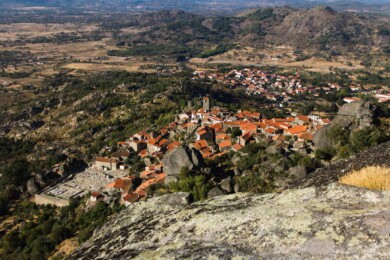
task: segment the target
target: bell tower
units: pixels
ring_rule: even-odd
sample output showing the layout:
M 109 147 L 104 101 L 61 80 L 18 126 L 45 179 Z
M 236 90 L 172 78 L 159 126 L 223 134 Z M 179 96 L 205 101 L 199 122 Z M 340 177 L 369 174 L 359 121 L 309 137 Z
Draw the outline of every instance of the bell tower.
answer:
M 203 97 L 203 109 L 207 112 L 211 111 L 210 110 L 210 100 L 208 96 L 204 96 L 206 97 Z

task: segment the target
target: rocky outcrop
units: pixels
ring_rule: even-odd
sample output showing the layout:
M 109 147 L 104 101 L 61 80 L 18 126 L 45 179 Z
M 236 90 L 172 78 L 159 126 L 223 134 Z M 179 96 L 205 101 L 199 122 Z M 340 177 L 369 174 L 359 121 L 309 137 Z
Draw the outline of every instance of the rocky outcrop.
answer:
M 75 259 L 231 259 L 235 257 L 245 259 L 385 259 L 390 253 L 390 192 L 378 192 L 340 185 L 335 183 L 319 189 L 312 187 L 304 189 L 291 190 L 278 194 L 256 195 L 241 193 L 217 197 L 207 201 L 194 203 L 185 207 L 180 207 L 164 204 L 160 198 L 153 199 L 124 210 L 110 219 L 106 224 L 94 233 L 90 240 L 80 246 L 69 258 Z
M 221 184 L 221 189 L 228 193 L 230 193 L 234 192 L 233 186 L 232 183 L 232 179 L 229 175 L 229 177 L 221 181 L 220 186 Z
M 341 126 L 350 130 L 359 129 L 372 125 L 374 118 L 376 108 L 372 104 L 371 102 L 361 101 L 358 101 L 343 105 L 339 110 L 336 117 L 332 120 L 332 124 L 337 124 Z
M 316 133 L 314 137 L 314 141 L 315 147 L 319 149 L 323 149 L 329 147 L 333 147 L 337 145 L 329 138 L 329 129 L 335 125 L 338 125 L 342 127 L 351 131 L 357 129 L 361 129 L 365 127 L 371 126 L 374 120 L 376 108 L 372 104 L 371 102 L 361 101 L 358 101 L 347 104 L 344 104 L 339 110 L 336 116 L 329 125 L 321 129 Z
M 267 153 L 272 154 L 283 154 L 283 150 L 284 152 L 283 148 L 277 145 L 271 145 L 273 146 L 269 146 L 266 150 Z
M 27 191 L 32 195 L 36 194 L 39 190 L 39 187 L 35 180 L 35 178 L 32 178 L 28 180 L 27 185 Z
M 177 193 L 169 194 L 162 196 L 160 200 L 161 200 L 163 204 L 180 206 L 184 206 L 188 205 L 192 203 L 194 199 L 192 194 L 187 192 L 179 192 Z
M 200 169 L 203 165 L 204 161 L 199 151 L 194 148 L 191 149 L 187 146 L 181 146 L 168 153 L 164 157 L 163 161 L 164 167 L 164 172 L 170 177 L 175 177 L 179 175 L 180 171 L 183 167 L 187 167 L 192 170 Z

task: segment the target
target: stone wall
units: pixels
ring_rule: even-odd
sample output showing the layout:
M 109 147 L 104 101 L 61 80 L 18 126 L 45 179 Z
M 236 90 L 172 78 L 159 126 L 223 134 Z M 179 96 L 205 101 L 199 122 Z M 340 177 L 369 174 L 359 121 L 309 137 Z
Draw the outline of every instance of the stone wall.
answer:
M 69 204 L 69 200 L 67 199 L 55 197 L 50 196 L 43 194 L 35 194 L 35 203 L 38 205 L 49 205 L 47 204 L 53 205 L 58 207 L 62 207 L 70 205 Z

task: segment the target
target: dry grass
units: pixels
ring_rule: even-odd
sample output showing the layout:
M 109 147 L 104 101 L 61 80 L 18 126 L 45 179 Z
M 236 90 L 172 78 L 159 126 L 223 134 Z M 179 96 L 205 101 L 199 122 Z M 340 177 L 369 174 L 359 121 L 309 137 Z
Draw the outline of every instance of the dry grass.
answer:
M 390 190 L 390 168 L 388 168 L 377 166 L 371 166 L 362 169 L 358 171 L 354 171 L 340 178 L 340 183 L 348 185 L 360 187 L 375 190 Z
M 98 29 L 98 26 L 93 24 L 91 25 L 84 25 L 67 23 L 61 24 L 55 24 L 47 23 L 49 24 L 27 23 L 15 23 L 11 24 L 1 24 L 0 40 L 5 40 L 30 39 L 36 37 L 44 37 L 51 36 L 55 34 L 63 32 L 65 33 L 69 33 L 81 31 L 93 31 Z

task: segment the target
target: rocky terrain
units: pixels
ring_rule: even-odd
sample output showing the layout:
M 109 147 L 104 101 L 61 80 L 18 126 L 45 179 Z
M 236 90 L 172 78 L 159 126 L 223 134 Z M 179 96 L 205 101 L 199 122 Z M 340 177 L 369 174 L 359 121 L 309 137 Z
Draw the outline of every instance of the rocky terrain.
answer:
M 172 205 L 172 196 L 183 197 L 183 194 L 168 195 L 142 203 L 133 208 L 127 209 L 115 216 L 101 228 L 94 233 L 93 237 L 74 252 L 69 259 L 122 259 L 126 258 L 145 259 L 202 259 L 207 258 L 224 259 L 237 257 L 237 259 L 288 259 L 317 258 L 359 259 L 385 258 L 389 253 L 389 232 L 390 193 L 370 191 L 358 188 L 344 186 L 334 183 L 320 188 L 311 187 L 306 189 L 289 190 L 279 194 L 256 195 L 240 193 L 232 195 L 217 197 L 207 201 L 185 206 Z
M 316 171 L 305 178 L 294 183 L 291 187 L 309 187 L 314 186 L 318 187 L 325 186 L 333 182 L 338 180 L 339 177 L 353 170 L 359 170 L 365 167 L 374 165 L 377 166 L 390 167 L 390 141 L 379 145 L 373 148 L 363 151 L 360 153 L 347 159 L 342 159 L 335 162 L 325 168 L 321 168 Z
M 339 177 L 353 170 L 357 170 L 370 165 L 379 165 L 390 168 L 390 141 L 362 152 L 348 159 L 332 162 L 329 166 L 322 168 L 291 184 L 288 189 L 280 193 L 260 194 L 239 193 L 223 196 L 216 196 L 208 200 L 191 204 L 191 197 L 189 193 L 175 193 L 151 199 L 126 209 L 113 217 L 104 225 L 95 231 L 91 239 L 83 244 L 71 255 L 69 259 L 116 259 L 120 258 L 151 259 L 194 259 L 213 258 L 222 259 L 235 257 L 246 259 L 279 259 L 326 258 L 349 259 L 361 258 L 365 259 L 384 258 L 389 254 L 390 234 L 389 218 L 390 206 L 390 192 L 374 191 L 338 184 Z

